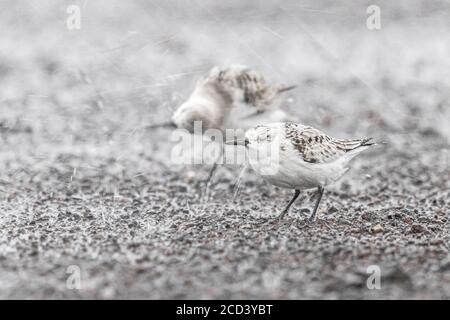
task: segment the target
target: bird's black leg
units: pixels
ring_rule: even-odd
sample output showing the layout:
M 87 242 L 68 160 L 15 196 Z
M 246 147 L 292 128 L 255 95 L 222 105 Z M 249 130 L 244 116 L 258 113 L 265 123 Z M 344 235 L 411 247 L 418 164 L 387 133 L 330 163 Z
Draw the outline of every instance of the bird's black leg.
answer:
M 218 160 L 220 159 L 217 159 L 214 163 L 211 169 L 210 170 L 208 177 L 206 180 L 206 184 L 209 184 L 218 166 Z
M 311 222 L 315 221 L 316 217 L 316 213 L 320 202 L 323 194 L 324 192 L 324 188 L 321 186 L 319 186 L 318 189 L 318 197 L 316 202 L 315 207 L 311 216 L 309 217 L 309 221 Z
M 202 202 L 206 202 L 208 201 L 210 188 L 213 176 L 216 171 L 218 167 L 219 162 L 221 159 L 223 155 L 223 153 L 221 152 L 214 162 L 212 167 L 209 173 L 208 178 L 204 181 L 205 185 L 205 189 L 202 196 Z
M 277 220 L 281 220 L 284 216 L 289 210 L 292 205 L 298 197 L 300 193 L 300 191 L 299 190 L 295 190 L 295 193 L 293 197 L 290 201 L 286 207 L 277 218 Z
M 264 113 L 266 111 L 262 110 L 257 110 L 257 111 L 248 115 L 242 118 L 245 119 L 249 119 L 253 117 L 255 117 Z

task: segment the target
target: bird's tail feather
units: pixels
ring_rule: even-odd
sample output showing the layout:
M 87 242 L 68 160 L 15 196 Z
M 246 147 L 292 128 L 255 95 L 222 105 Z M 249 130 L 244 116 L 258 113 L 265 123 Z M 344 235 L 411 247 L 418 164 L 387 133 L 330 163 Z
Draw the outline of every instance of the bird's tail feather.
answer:
M 171 121 L 167 122 L 165 122 L 154 124 L 149 125 L 145 126 L 145 129 L 149 129 L 166 128 L 176 128 L 176 124 Z
M 286 92 L 284 91 L 289 91 L 293 89 L 297 88 L 297 85 L 292 85 L 288 86 L 280 86 L 277 91 L 279 93 Z
M 367 146 L 376 145 L 377 143 L 372 140 L 374 139 L 370 137 L 368 138 L 363 138 L 361 141 L 359 146 L 357 147 Z
M 362 139 L 352 139 L 350 140 L 346 139 L 342 139 L 338 142 L 342 149 L 343 149 L 348 152 L 361 147 L 371 146 L 376 144 L 378 144 L 371 139 L 373 138 L 364 138 Z

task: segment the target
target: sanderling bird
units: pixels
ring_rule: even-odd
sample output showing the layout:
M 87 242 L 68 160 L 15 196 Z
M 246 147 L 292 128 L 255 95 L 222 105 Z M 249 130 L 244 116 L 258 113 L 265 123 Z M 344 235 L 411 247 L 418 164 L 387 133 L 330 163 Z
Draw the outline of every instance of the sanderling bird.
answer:
M 293 89 L 295 86 L 274 85 L 268 84 L 262 75 L 255 71 L 245 66 L 239 65 L 232 65 L 225 67 L 215 67 L 210 70 L 208 74 L 199 80 L 190 96 L 173 114 L 170 122 L 156 125 L 150 127 L 171 127 L 185 129 L 194 134 L 194 123 L 201 120 L 202 130 L 212 129 L 242 128 L 246 121 L 239 122 L 239 117 L 244 118 L 261 115 L 263 113 L 268 113 L 267 119 L 274 121 L 280 121 L 271 118 L 280 118 L 280 116 L 287 118 L 286 114 L 280 110 L 270 110 L 276 97 L 283 92 Z M 251 109 L 255 110 L 249 115 L 243 116 L 229 115 L 232 113 L 240 113 L 235 106 L 240 103 L 247 105 L 247 110 Z
M 276 186 L 295 190 L 294 196 L 277 218 L 280 219 L 284 217 L 302 190 L 317 188 L 318 196 L 312 213 L 309 220 L 314 222 L 317 210 L 326 186 L 338 180 L 347 172 L 350 160 L 363 151 L 375 144 L 370 138 L 356 139 L 336 139 L 315 128 L 295 123 L 281 122 L 259 126 L 246 131 L 245 138 L 226 142 L 227 144 L 242 145 L 246 147 L 250 166 L 266 181 Z

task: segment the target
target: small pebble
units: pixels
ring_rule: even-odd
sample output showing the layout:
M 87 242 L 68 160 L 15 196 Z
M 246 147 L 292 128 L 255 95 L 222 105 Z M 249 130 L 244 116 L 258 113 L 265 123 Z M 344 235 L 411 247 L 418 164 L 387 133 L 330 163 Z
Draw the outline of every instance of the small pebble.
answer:
M 434 239 L 430 241 L 430 244 L 435 245 L 439 245 L 444 244 L 444 241 L 441 239 Z
M 376 225 L 371 228 L 371 232 L 375 234 L 384 232 L 384 229 L 382 225 L 380 224 L 378 224 Z
M 187 183 L 191 183 L 197 179 L 198 179 L 197 175 L 195 171 L 190 170 L 188 171 L 184 174 L 184 181 Z
M 413 233 L 423 233 L 427 232 L 427 228 L 424 226 L 420 224 L 413 224 L 410 231 Z

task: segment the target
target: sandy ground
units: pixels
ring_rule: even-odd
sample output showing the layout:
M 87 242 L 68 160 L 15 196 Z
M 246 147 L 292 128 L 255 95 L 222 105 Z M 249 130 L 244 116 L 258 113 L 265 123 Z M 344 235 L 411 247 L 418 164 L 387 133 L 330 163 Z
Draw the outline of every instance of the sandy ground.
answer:
M 367 2 L 357 2 L 351 7 L 340 7 L 332 3 L 268 1 L 257 7 L 256 2 L 220 4 L 210 1 L 198 1 L 188 5 L 174 1 L 82 2 L 82 29 L 70 31 L 65 27 L 66 6 L 57 1 L 31 2 L 2 1 L 1 10 L 0 71 L 0 298 L 161 298 L 362 299 L 381 298 L 450 299 L 450 151 L 449 147 L 450 91 L 450 25 L 448 2 L 436 2 L 432 5 L 382 2 L 382 30 L 369 32 L 365 24 Z M 300 120 L 341 138 L 370 136 L 388 142 L 361 155 L 343 180 L 327 189 L 319 210 L 320 220 L 312 226 L 305 221 L 313 205 L 314 192 L 305 192 L 282 223 L 274 226 L 271 221 L 291 197 L 291 191 L 270 186 L 249 171 L 243 179 L 238 197 L 233 201 L 233 185 L 240 168 L 221 168 L 216 175 L 208 204 L 201 203 L 201 180 L 207 175 L 208 167 L 172 165 L 170 131 L 147 131 L 144 126 L 166 119 L 187 95 L 196 78 L 214 65 L 233 62 L 248 64 L 267 74 L 274 81 L 299 84 L 298 89 L 284 96 L 281 106 Z M 81 271 L 81 290 L 71 290 L 66 286 L 68 266 L 78 266 Z M 375 265 L 381 269 L 381 290 L 367 289 L 368 267 Z

